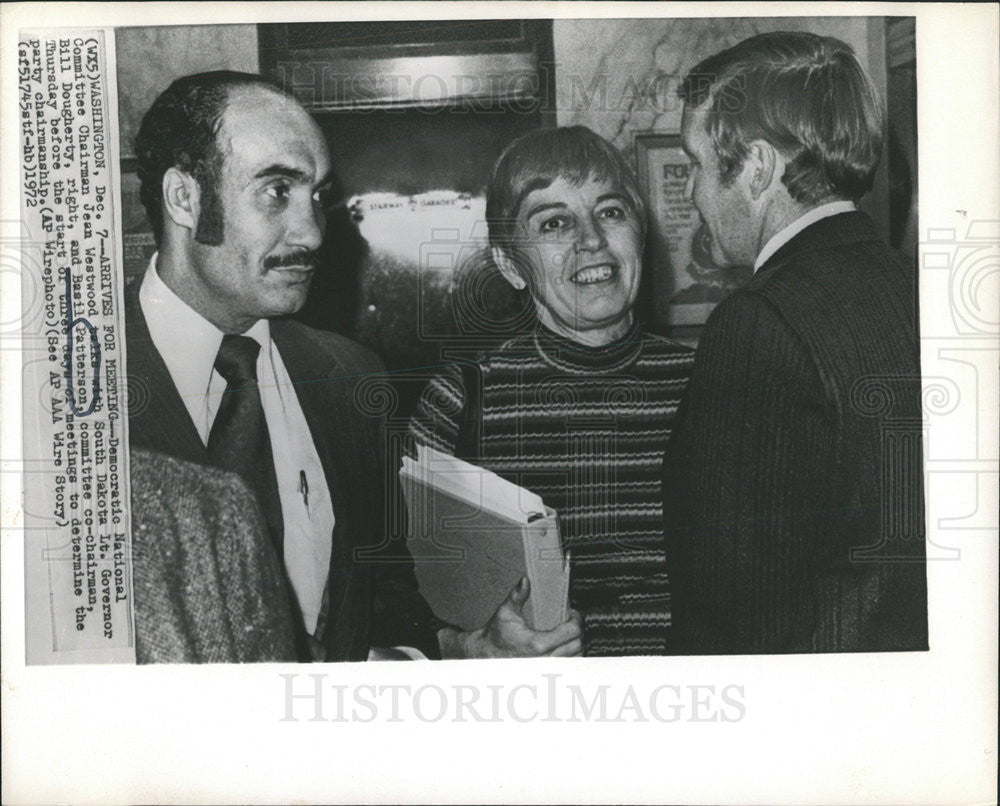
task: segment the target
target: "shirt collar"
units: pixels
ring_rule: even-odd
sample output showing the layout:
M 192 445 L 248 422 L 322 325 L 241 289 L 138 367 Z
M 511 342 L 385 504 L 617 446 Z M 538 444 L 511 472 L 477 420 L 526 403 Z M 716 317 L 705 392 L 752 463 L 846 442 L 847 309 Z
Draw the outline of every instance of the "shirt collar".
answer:
M 207 393 L 215 361 L 224 333 L 194 310 L 171 290 L 158 274 L 157 265 L 158 253 L 154 253 L 141 282 L 139 301 L 153 343 L 166 364 L 181 396 Z M 269 322 L 261 318 L 243 334 L 255 339 L 262 347 L 262 354 L 269 354 L 270 343 Z
M 759 254 L 755 262 L 753 270 L 755 274 L 777 251 L 794 237 L 809 226 L 825 218 L 842 213 L 855 211 L 857 208 L 853 201 L 840 200 L 821 205 L 809 211 L 771 237 Z

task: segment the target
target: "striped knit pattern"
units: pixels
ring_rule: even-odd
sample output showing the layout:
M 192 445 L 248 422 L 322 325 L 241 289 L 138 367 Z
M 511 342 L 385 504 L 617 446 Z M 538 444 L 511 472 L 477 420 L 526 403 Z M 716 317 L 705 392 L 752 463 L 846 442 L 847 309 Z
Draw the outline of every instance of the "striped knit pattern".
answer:
M 635 325 L 624 339 L 600 348 L 584 347 L 541 328 L 510 341 L 480 362 L 482 389 L 479 464 L 534 492 L 559 512 L 563 544 L 571 553 L 571 605 L 584 615 L 585 655 L 659 654 L 665 652 L 671 608 L 662 532 L 661 460 L 676 411 L 693 364 L 693 351 L 659 336 L 643 333 Z M 416 442 L 454 454 L 466 396 L 461 371 L 453 365 L 431 382 L 423 394 L 409 429 Z

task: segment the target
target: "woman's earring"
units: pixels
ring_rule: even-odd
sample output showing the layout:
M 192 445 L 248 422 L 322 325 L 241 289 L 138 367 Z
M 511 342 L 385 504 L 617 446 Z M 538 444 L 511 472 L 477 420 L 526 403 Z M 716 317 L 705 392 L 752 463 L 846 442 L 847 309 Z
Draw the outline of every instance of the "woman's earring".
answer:
M 518 273 L 514 263 L 504 251 L 495 245 L 491 251 L 494 264 L 506 280 L 517 290 L 524 290 L 526 287 L 526 282 L 522 276 Z

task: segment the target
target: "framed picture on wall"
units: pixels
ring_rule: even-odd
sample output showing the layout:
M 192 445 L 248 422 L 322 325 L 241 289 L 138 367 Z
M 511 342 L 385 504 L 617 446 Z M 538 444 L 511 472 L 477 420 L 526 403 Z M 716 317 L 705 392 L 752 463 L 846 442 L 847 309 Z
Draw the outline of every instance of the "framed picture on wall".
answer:
M 689 161 L 682 148 L 680 134 L 640 133 L 634 138 L 639 181 L 646 200 L 650 230 L 647 248 L 650 252 L 646 261 L 647 271 L 653 271 L 651 287 L 654 295 L 654 307 L 657 320 L 671 326 L 702 326 L 714 307 L 732 291 L 747 282 L 752 275 L 752 267 L 722 268 L 712 260 L 710 235 L 693 204 L 686 199 L 685 190 L 689 174 Z

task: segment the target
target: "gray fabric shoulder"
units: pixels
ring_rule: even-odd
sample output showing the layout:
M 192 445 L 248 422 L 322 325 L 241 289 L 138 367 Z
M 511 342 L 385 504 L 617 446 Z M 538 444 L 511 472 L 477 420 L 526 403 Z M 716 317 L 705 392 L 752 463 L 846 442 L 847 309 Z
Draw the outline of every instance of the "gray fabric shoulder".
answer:
M 131 451 L 130 476 L 133 486 L 137 487 L 145 493 L 164 488 L 169 490 L 186 489 L 196 492 L 214 490 L 221 491 L 239 491 L 239 494 L 247 494 L 247 488 L 235 474 L 207 465 L 197 464 L 159 452 L 136 448 Z

